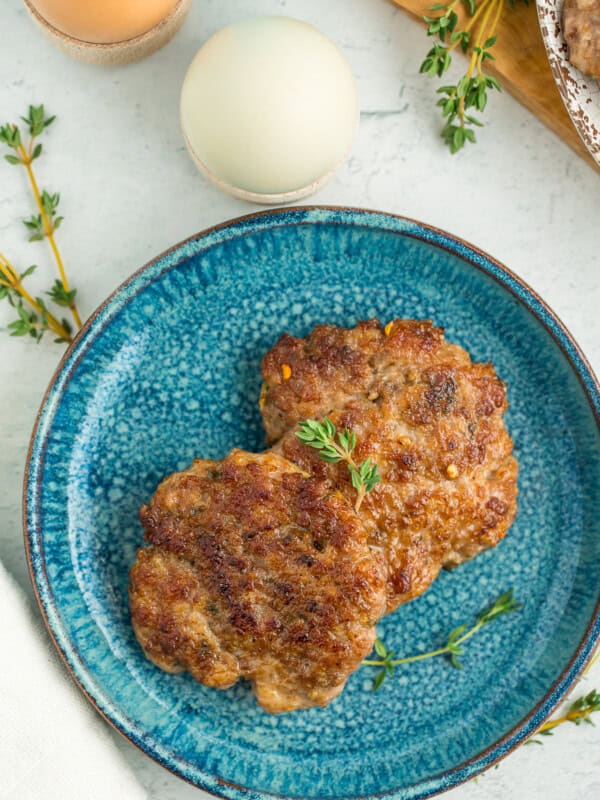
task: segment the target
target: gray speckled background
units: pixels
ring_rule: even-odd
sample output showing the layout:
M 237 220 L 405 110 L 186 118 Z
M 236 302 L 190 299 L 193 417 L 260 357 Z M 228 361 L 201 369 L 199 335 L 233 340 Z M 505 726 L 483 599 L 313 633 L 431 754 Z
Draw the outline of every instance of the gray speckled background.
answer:
M 479 133 L 479 145 L 451 158 L 439 142 L 432 84 L 416 73 L 428 44 L 419 26 L 384 0 L 234 0 L 197 0 L 187 25 L 170 46 L 144 63 L 107 71 L 71 62 L 47 44 L 32 27 L 19 0 L 4 0 L 0 6 L 0 31 L 10 30 L 10 37 L 2 37 L 0 101 L 1 117 L 14 118 L 30 101 L 43 101 L 60 117 L 46 145 L 51 156 L 40 162 L 39 173 L 44 186 L 61 191 L 65 224 L 60 237 L 62 252 L 80 290 L 82 311 L 85 315 L 134 269 L 175 242 L 204 227 L 253 209 L 203 183 L 184 151 L 177 122 L 178 88 L 190 58 L 203 40 L 223 24 L 252 13 L 289 13 L 315 23 L 342 45 L 357 75 L 364 116 L 352 159 L 314 202 L 360 205 L 402 213 L 450 230 L 489 251 L 527 280 L 548 301 L 571 330 L 598 371 L 600 364 L 600 236 L 598 223 L 599 177 L 509 96 L 495 96 L 486 113 L 488 126 Z M 30 593 L 20 531 L 20 485 L 28 437 L 41 396 L 58 358 L 58 346 L 32 343 L 0 337 L 1 393 L 5 420 L 0 457 L 0 558 Z M 600 795 L 600 729 L 566 727 L 540 747 L 524 747 L 490 772 L 446 795 L 450 798 L 577 800 Z M 23 177 L 6 166 L 0 172 L 0 242 L 24 266 L 34 262 L 51 268 L 45 244 L 26 245 L 17 220 L 31 211 Z M 119 744 L 147 791 L 149 800 L 188 800 L 200 793 L 162 770 L 121 739 Z M 600 686 L 600 664 L 581 690 Z M 0 306 L 0 326 L 9 320 L 6 309 Z

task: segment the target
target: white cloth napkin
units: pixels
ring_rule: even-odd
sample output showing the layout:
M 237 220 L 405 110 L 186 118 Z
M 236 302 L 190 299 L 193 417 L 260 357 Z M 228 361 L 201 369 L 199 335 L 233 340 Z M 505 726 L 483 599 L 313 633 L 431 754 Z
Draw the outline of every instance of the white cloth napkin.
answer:
M 0 607 L 2 615 L 2 628 L 0 638 L 0 799 L 8 800 L 144 800 L 146 794 L 129 769 L 109 735 L 106 725 L 86 701 L 71 680 L 55 652 L 38 614 L 0 562 Z

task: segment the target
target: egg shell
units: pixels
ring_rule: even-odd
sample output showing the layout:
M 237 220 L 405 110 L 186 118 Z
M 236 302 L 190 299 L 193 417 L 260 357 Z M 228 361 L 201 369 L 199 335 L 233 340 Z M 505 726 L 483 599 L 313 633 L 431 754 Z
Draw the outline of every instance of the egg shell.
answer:
M 148 30 L 132 38 L 111 42 L 99 42 L 83 39 L 59 29 L 39 10 L 44 3 L 50 3 L 54 0 L 23 0 L 30 17 L 48 39 L 59 49 L 69 56 L 88 63 L 113 66 L 126 64 L 147 57 L 168 43 L 183 25 L 191 7 L 192 0 L 169 0 L 172 9 Z M 113 24 L 113 37 L 118 36 L 129 35 L 132 29 L 116 31 Z M 95 37 L 89 31 L 79 30 L 79 36 Z M 85 12 L 86 6 L 83 0 L 79 5 L 81 13 Z M 107 34 L 98 34 L 95 38 L 109 38 Z M 90 6 L 99 5 L 97 0 L 91 0 Z M 60 24 L 60 20 L 55 18 L 55 22 Z M 111 5 L 117 0 L 110 0 Z
M 132 39 L 150 30 L 169 14 L 177 4 L 177 0 L 30 0 L 31 4 L 46 21 L 59 31 L 76 39 L 92 43 L 115 43 Z
M 197 53 L 184 79 L 181 97 L 181 123 L 188 148 L 200 169 L 226 191 L 261 202 L 275 202 L 297 199 L 319 187 L 348 156 L 354 138 L 359 116 L 357 89 L 350 66 L 336 45 L 313 26 L 298 20 L 282 17 L 260 17 L 236 23 L 223 29 L 210 38 Z

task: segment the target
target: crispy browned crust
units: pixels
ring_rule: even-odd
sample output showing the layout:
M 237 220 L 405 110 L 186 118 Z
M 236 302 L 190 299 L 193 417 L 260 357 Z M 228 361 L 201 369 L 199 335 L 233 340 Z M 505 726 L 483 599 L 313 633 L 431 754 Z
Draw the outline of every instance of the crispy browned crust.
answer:
M 382 480 L 365 499 L 360 510 L 373 546 L 381 548 L 388 565 L 388 611 L 425 591 L 443 566 L 455 566 L 501 540 L 516 517 L 517 463 L 512 454 L 512 441 L 505 428 L 503 414 L 507 406 L 505 387 L 489 364 L 473 364 L 465 350 L 444 340 L 443 330 L 427 322 L 396 320 L 384 330 L 377 320 L 360 323 L 353 330 L 321 325 L 304 340 L 284 335 L 262 361 L 265 384 L 261 405 L 268 436 L 272 441 L 288 430 L 274 449 L 315 476 L 328 480 L 351 501 L 355 496 L 345 464 L 329 465 L 296 438 L 293 427 L 300 419 L 330 417 L 338 428 L 351 428 L 357 435 L 356 461 L 370 457 L 378 465 Z M 283 364 L 291 370 L 290 378 L 284 379 Z
M 586 75 L 600 80 L 600 0 L 565 0 L 563 7 L 563 31 L 565 39 L 569 47 L 569 61 Z
M 196 679 L 210 686 L 226 689 L 242 677 L 251 681 L 259 703 L 268 711 L 279 712 L 326 704 L 341 691 L 348 677 L 374 645 L 374 624 L 385 608 L 385 575 L 380 559 L 368 548 L 366 531 L 349 502 L 324 481 L 312 477 L 274 453 L 255 455 L 236 450 L 220 462 L 196 460 L 188 470 L 170 476 L 162 482 L 149 504 L 142 507 L 140 517 L 151 546 L 140 550 L 130 573 L 130 603 L 134 630 L 148 658 L 169 671 L 189 670 Z
M 449 363 L 469 362 L 469 356 L 459 347 L 446 343 L 441 329 L 433 327 L 430 321 L 396 320 L 388 336 L 378 319 L 358 323 L 354 328 L 348 329 L 330 325 L 319 325 L 303 340 L 284 333 L 275 345 L 262 359 L 261 369 L 264 382 L 261 403 L 263 419 L 268 441 L 273 443 L 301 419 L 320 418 L 346 406 L 350 401 L 376 395 L 382 385 L 389 384 L 400 376 L 405 384 L 405 371 L 417 364 L 420 369 L 436 365 L 442 349 Z M 284 366 L 290 367 L 291 375 L 286 379 Z

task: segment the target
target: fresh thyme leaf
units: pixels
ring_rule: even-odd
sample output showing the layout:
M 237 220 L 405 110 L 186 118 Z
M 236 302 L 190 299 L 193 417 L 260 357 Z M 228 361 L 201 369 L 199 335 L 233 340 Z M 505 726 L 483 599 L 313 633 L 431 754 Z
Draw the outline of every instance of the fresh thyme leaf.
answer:
M 449 660 L 452 666 L 457 669 L 462 669 L 463 667 L 462 663 L 459 660 L 457 656 L 463 653 L 461 648 L 457 652 L 451 651 L 449 656 Z
M 375 652 L 381 657 L 385 657 L 387 654 L 387 649 L 383 642 L 378 638 L 376 638 L 374 646 Z
M 19 128 L 17 126 L 7 123 L 0 127 L 0 141 L 4 142 L 6 145 L 15 150 L 21 145 L 21 137 Z
M 374 681 L 373 690 L 376 691 L 380 688 L 382 684 L 385 679 L 387 674 L 385 670 L 381 670 L 377 675 Z
M 521 610 L 522 606 L 514 597 L 512 588 L 498 597 L 496 601 L 487 609 L 479 615 L 478 620 L 482 625 L 488 623 L 499 616 Z
M 47 321 L 43 319 L 43 312 L 40 317 L 35 311 L 28 311 L 24 306 L 21 300 L 16 307 L 18 316 L 16 320 L 7 325 L 10 335 L 14 337 L 29 335 L 39 342 L 48 326 Z
M 54 121 L 55 116 L 46 118 L 45 115 L 44 104 L 37 106 L 29 105 L 28 117 L 21 117 L 21 120 L 28 125 L 30 135 L 33 137 L 39 136 L 43 131 L 47 127 Z
M 77 290 L 73 289 L 67 292 L 60 281 L 56 278 L 55 282 L 50 291 L 46 292 L 46 293 L 54 303 L 62 307 L 70 308 L 74 302 Z
M 374 690 L 378 689 L 386 676 L 394 675 L 395 666 L 444 655 L 448 657 L 450 665 L 457 669 L 462 669 L 463 665 L 459 658 L 464 652 L 463 644 L 483 627 L 503 615 L 513 613 L 521 609 L 522 605 L 515 600 L 512 588 L 499 596 L 491 606 L 479 613 L 474 624 L 469 628 L 465 623 L 456 627 L 448 635 L 446 643 L 443 647 L 420 654 L 396 659 L 394 652 L 389 650 L 380 638 L 375 640 L 374 650 L 378 658 L 371 658 L 363 660 L 363 665 L 381 668 L 374 680 Z M 587 704 L 584 708 L 597 703 L 600 710 L 600 696 L 590 696 L 584 699 Z M 592 712 L 584 712 L 588 715 Z
M 353 487 L 359 492 L 363 485 L 363 480 L 360 474 L 358 469 L 352 464 L 348 464 L 348 469 L 350 473 Z
M 370 458 L 368 458 L 361 466 L 366 492 L 370 492 L 381 480 L 378 470 L 377 464 L 371 464 Z
M 45 235 L 42 218 L 41 215 L 33 215 L 28 219 L 24 219 L 23 223 L 26 228 L 32 232 L 29 237 L 29 241 L 38 241 L 43 239 Z
M 356 447 L 357 439 L 355 432 L 348 429 L 337 431 L 336 425 L 326 416 L 322 422 L 310 419 L 300 422 L 295 435 L 302 443 L 319 451 L 320 458 L 326 462 L 333 463 L 346 462 L 353 487 L 357 492 L 357 499 L 354 510 L 358 511 L 365 495 L 372 490 L 381 479 L 376 464 L 372 463 L 369 457 L 359 465 L 354 461 L 352 454 Z
M 29 219 L 24 219 L 23 223 L 28 229 L 36 230 L 41 227 L 41 216 L 32 215 Z
M 60 200 L 60 196 L 58 193 L 51 195 L 44 189 L 41 196 L 43 209 L 49 217 L 53 216 L 58 205 Z

